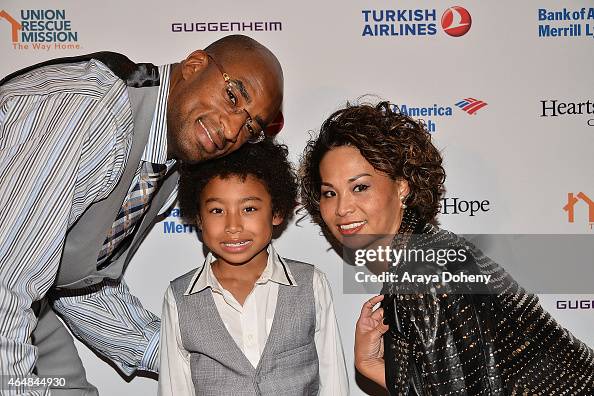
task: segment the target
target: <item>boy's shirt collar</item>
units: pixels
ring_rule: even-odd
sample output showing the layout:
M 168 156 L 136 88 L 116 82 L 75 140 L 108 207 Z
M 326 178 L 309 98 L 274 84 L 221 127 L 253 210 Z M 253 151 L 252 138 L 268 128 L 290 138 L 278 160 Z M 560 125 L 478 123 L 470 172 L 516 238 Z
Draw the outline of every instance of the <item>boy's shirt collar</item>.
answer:
M 260 277 L 255 284 L 264 284 L 270 281 L 287 286 L 298 286 L 288 266 L 282 257 L 276 251 L 271 242 L 267 248 L 268 258 L 266 267 Z M 209 287 L 215 292 L 222 293 L 223 289 L 212 271 L 211 265 L 217 258 L 209 251 L 202 267 L 198 268 L 189 285 L 184 294 L 188 295 L 199 292 Z

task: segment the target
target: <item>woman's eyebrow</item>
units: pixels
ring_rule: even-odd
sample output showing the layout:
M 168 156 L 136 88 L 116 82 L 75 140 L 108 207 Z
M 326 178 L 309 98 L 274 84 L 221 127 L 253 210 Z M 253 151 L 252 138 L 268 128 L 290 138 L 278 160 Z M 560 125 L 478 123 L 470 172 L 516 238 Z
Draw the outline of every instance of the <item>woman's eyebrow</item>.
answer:
M 349 184 L 350 183 L 362 177 L 366 176 L 370 176 L 372 175 L 367 173 L 363 173 L 352 177 L 348 179 Z
M 372 176 L 372 175 L 367 173 L 363 173 L 352 177 L 347 180 L 350 184 L 351 183 L 362 177 L 368 176 Z M 322 181 L 321 181 L 321 185 L 332 187 L 334 186 L 331 183 Z

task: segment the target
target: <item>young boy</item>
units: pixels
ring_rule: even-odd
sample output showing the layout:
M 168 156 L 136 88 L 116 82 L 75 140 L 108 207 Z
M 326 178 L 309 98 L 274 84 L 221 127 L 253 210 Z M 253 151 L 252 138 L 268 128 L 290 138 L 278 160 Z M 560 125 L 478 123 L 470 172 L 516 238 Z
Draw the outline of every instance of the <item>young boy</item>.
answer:
M 162 317 L 159 390 L 159 395 L 349 395 L 344 359 L 329 286 L 324 274 L 311 265 L 283 258 L 276 252 L 271 243 L 274 228 L 282 224 L 292 216 L 297 196 L 295 175 L 288 160 L 286 147 L 266 140 L 258 144 L 244 146 L 228 156 L 196 166 L 185 166 L 180 181 L 179 202 L 184 217 L 195 221 L 201 231 L 203 241 L 210 251 L 203 266 L 174 280 L 166 291 Z

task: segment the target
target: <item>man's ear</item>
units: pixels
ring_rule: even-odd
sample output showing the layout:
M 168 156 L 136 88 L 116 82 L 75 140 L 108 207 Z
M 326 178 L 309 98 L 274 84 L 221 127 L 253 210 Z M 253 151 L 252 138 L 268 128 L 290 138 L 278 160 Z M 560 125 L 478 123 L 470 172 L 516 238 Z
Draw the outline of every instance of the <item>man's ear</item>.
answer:
M 187 79 L 194 75 L 195 73 L 204 69 L 208 66 L 209 60 L 207 53 L 203 50 L 197 50 L 188 55 L 188 56 L 181 64 L 181 72 L 184 79 Z
M 279 214 L 274 214 L 273 217 L 272 222 L 273 226 L 277 226 L 283 223 L 284 219 L 284 217 Z

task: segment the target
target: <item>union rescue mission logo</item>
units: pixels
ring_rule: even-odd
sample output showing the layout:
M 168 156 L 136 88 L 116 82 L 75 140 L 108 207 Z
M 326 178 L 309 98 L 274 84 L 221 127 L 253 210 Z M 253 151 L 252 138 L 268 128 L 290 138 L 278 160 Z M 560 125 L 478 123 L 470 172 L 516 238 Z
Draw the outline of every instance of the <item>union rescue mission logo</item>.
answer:
M 361 36 L 365 37 L 390 36 L 394 37 L 411 36 L 434 36 L 438 34 L 438 24 L 446 35 L 453 37 L 461 37 L 468 33 L 472 25 L 472 17 L 468 10 L 460 6 L 453 6 L 441 11 L 441 17 L 438 23 L 438 10 L 434 8 L 416 9 L 365 9 L 361 11 L 364 23 Z
M 8 43 L 12 46 L 13 50 L 29 50 L 40 51 L 63 50 L 77 50 L 82 48 L 79 42 L 79 32 L 73 29 L 72 22 L 68 17 L 65 9 L 22 9 L 15 13 L 4 10 L 0 10 L 0 42 Z
M 468 116 L 476 116 L 478 111 L 486 107 L 488 102 L 470 97 L 466 97 L 456 101 L 453 106 L 446 104 L 436 104 L 419 106 L 405 103 L 392 103 L 392 110 L 409 116 L 413 118 L 422 120 L 424 123 L 428 132 L 433 133 L 437 132 L 439 120 L 452 117 L 457 113 L 465 114 Z M 454 105 L 460 110 L 454 111 Z

